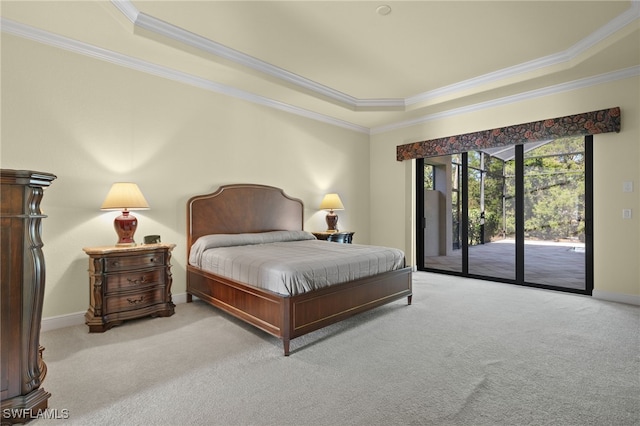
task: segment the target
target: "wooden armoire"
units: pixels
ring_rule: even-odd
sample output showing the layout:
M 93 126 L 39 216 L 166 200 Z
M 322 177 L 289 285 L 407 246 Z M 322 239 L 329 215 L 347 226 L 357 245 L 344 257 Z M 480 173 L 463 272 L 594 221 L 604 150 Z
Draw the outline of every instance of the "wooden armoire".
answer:
M 50 393 L 46 392 L 41 385 L 46 373 L 46 366 L 42 359 L 42 349 L 40 345 L 40 333 L 45 282 L 45 261 L 42 249 L 43 244 L 41 239 L 42 219 L 47 217 L 41 213 L 40 204 L 45 190 L 57 176 L 53 174 L 33 171 L 0 169 L 0 237 L 1 241 L 0 252 L 1 259 L 0 326 L 1 330 L 0 349 L 1 419 L 2 425 L 29 421 L 41 411 L 47 408 Z

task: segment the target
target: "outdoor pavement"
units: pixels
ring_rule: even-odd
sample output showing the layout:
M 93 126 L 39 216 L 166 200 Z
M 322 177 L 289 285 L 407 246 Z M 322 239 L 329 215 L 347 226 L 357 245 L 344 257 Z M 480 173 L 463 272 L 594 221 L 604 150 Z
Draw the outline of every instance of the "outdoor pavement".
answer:
M 572 243 L 525 241 L 525 282 L 542 284 L 574 289 L 585 289 L 586 283 L 584 243 Z M 479 275 L 498 278 L 515 279 L 515 247 L 514 240 L 502 240 L 497 242 L 493 242 L 469 247 L 469 274 Z M 461 254 L 462 250 L 454 250 L 451 256 L 434 256 L 425 258 L 425 267 L 441 270 L 462 272 Z

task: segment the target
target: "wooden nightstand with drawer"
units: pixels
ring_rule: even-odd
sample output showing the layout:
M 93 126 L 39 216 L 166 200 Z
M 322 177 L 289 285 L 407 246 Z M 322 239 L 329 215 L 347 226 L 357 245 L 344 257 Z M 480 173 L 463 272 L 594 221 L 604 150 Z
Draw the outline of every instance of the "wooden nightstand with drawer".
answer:
M 171 291 L 172 277 L 170 269 L 171 252 L 176 244 L 160 244 L 140 245 L 128 247 L 107 246 L 103 247 L 88 247 L 83 249 L 89 257 L 90 306 L 85 315 L 85 322 L 89 328 L 89 332 L 103 332 L 126 320 L 148 316 L 170 316 L 174 314 L 175 306 L 172 301 Z

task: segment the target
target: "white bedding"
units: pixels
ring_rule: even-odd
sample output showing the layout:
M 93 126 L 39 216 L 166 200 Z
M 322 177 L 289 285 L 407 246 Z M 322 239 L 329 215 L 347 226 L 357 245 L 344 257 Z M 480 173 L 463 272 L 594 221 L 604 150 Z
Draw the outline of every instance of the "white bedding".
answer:
M 293 295 L 365 277 L 403 268 L 405 264 L 405 256 L 401 250 L 376 246 L 337 243 L 317 240 L 312 234 L 302 231 L 275 231 L 271 233 L 204 236 L 200 238 L 191 249 L 189 263 L 204 270 L 284 295 Z

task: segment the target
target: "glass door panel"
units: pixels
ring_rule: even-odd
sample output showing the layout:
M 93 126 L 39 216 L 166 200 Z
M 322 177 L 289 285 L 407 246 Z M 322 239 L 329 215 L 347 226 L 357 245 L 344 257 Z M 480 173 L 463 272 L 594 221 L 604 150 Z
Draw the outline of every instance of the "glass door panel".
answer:
M 423 248 L 424 258 L 424 267 L 431 270 L 457 273 L 462 272 L 462 264 L 460 236 L 461 204 L 462 200 L 460 196 L 460 165 L 459 155 L 430 158 L 424 161 L 424 180 L 423 184 L 424 198 Z
M 515 205 L 514 201 L 515 189 L 513 178 L 513 169 L 514 147 L 500 149 L 493 152 L 468 152 L 468 274 L 511 280 L 515 280 L 515 249 L 514 226 Z
M 524 152 L 524 196 L 525 242 L 524 246 L 525 260 L 525 275 L 523 279 L 527 282 L 582 290 L 586 289 L 585 210 L 585 150 L 584 137 L 561 139 L 540 144 Z

